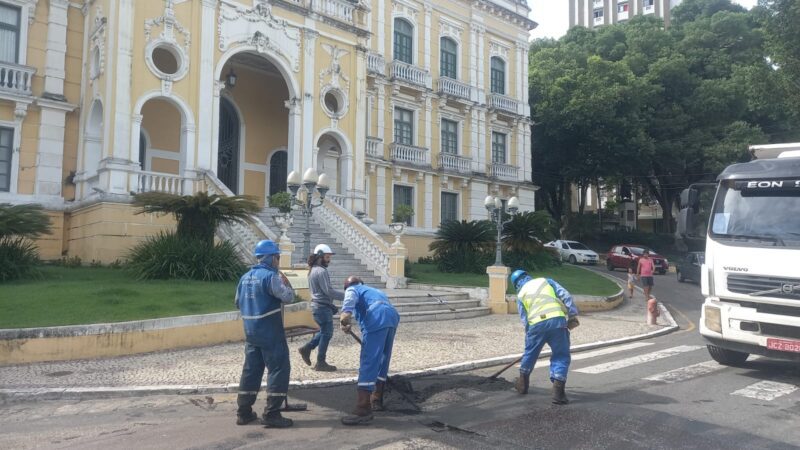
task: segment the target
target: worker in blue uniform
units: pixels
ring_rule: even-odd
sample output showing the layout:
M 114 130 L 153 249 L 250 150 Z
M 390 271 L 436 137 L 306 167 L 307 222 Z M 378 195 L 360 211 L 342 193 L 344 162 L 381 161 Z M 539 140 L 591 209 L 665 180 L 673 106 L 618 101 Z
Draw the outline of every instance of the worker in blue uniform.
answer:
M 280 410 L 282 405 L 286 400 L 290 376 L 290 358 L 282 318 L 281 308 L 283 303 L 290 303 L 294 298 L 294 291 L 288 279 L 278 271 L 280 251 L 275 242 L 270 240 L 262 240 L 255 245 L 254 254 L 257 259 L 257 264 L 241 277 L 236 292 L 235 303 L 242 315 L 245 338 L 245 357 L 237 400 L 237 425 L 244 425 L 254 421 L 258 418 L 252 408 L 260 388 L 265 368 L 268 372 L 266 405 L 261 422 L 264 426 L 271 428 L 289 428 L 293 423 L 291 419 L 282 417 Z M 305 405 L 299 404 L 289 407 L 287 402 L 287 410 L 305 410 Z
M 399 320 L 399 314 L 391 304 L 386 294 L 379 290 L 365 285 L 358 277 L 350 276 L 345 283 L 345 293 L 340 320 L 343 332 L 350 333 L 353 317 L 358 321 L 362 336 L 356 407 L 351 415 L 341 418 L 344 425 L 356 425 L 369 423 L 373 418 L 372 410 L 383 411 L 383 394 L 388 374 L 394 339 Z
M 515 382 L 515 388 L 521 395 L 528 392 L 530 375 L 544 345 L 548 344 L 551 349 L 550 378 L 552 385 L 552 403 L 557 404 L 567 404 L 568 400 L 565 393 L 567 374 L 571 360 L 570 349 L 570 331 L 579 325 L 577 308 L 570 293 L 555 281 L 548 278 L 533 278 L 523 270 L 516 270 L 510 275 L 510 280 L 517 291 L 517 303 L 519 314 L 526 331 L 525 348 L 520 367 L 520 375 Z

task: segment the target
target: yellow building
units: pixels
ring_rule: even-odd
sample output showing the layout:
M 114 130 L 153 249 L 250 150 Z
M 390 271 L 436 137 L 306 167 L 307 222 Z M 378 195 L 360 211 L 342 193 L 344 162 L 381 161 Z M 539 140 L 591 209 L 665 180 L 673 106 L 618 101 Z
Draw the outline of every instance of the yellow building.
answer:
M 485 196 L 519 197 L 522 210 L 534 209 L 530 153 L 530 116 L 527 101 L 527 38 L 533 24 L 524 0 L 185 0 L 0 0 L 0 203 L 42 203 L 51 212 L 56 232 L 39 244 L 45 259 L 66 255 L 107 262 L 122 257 L 135 240 L 170 225 L 168 219 L 136 215 L 129 205 L 131 193 L 156 190 L 188 194 L 200 189 L 221 194 L 250 194 L 264 202 L 268 195 L 286 190 L 286 172 L 313 167 L 331 178 L 329 213 L 351 228 L 352 246 L 363 246 L 375 236 L 351 220 L 356 215 L 373 219 L 372 230 L 386 237 L 394 206 L 407 203 L 416 211 L 404 240 L 411 253 L 423 254 L 441 220 L 486 218 Z M 241 238 L 276 237 L 275 226 L 255 218 L 250 227 L 227 230 L 227 236 Z

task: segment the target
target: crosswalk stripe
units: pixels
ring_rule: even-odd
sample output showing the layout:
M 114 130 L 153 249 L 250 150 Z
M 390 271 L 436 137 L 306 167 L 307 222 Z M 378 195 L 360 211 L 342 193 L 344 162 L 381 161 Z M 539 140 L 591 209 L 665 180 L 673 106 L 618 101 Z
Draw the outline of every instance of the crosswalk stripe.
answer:
M 623 351 L 654 345 L 650 342 L 637 342 L 633 343 L 606 348 L 588 352 L 582 352 L 571 355 L 571 361 L 589 359 L 594 357 L 606 355 Z M 537 362 L 534 368 L 549 367 L 551 361 L 547 360 L 545 361 Z
M 730 394 L 750 398 L 767 401 L 771 401 L 782 396 L 790 394 L 798 389 L 798 386 L 791 384 L 765 380 L 750 385 L 742 389 L 733 392 Z
M 679 368 L 644 378 L 645 380 L 658 381 L 670 384 L 684 381 L 720 370 L 727 368 L 727 366 L 721 365 L 715 361 L 707 361 L 701 363 Z
M 632 357 L 575 370 L 575 372 L 590 374 L 598 374 L 657 360 L 683 353 L 698 350 L 706 346 L 699 346 L 683 345 Z

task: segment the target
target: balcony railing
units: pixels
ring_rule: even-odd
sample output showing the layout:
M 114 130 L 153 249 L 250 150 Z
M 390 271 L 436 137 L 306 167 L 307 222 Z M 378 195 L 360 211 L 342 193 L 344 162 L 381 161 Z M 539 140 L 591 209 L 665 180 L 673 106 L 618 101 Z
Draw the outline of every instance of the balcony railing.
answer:
M 497 163 L 493 163 L 488 165 L 487 170 L 489 176 L 495 178 L 503 180 L 512 181 L 517 181 L 518 177 L 518 167 L 506 164 Z
M 398 162 L 404 162 L 419 165 L 423 165 L 427 164 L 427 155 L 428 149 L 414 146 L 396 143 L 391 144 L 391 159 Z
M 453 96 L 469 100 L 471 99 L 472 87 L 469 85 L 448 77 L 440 77 L 438 80 L 438 92 L 446 95 Z
M 136 179 L 136 192 L 142 193 L 145 192 L 161 192 L 180 195 L 190 195 L 194 191 L 193 187 L 195 180 L 182 177 L 178 175 L 141 171 L 134 172 Z
M 355 25 L 354 14 L 356 5 L 354 3 L 344 0 L 314 0 L 310 2 L 312 11 L 314 11 L 345 22 L 351 25 Z
M 417 86 L 430 88 L 431 84 L 431 80 L 430 75 L 427 71 L 412 65 L 399 61 L 392 61 L 390 68 L 390 76 L 394 79 L 401 80 Z
M 453 154 L 441 153 L 439 156 L 439 167 L 444 170 L 449 171 L 454 171 L 460 173 L 471 173 L 471 159 L 469 158 Z
M 368 72 L 370 72 L 385 76 L 386 72 L 386 64 L 385 60 L 383 56 L 377 53 L 369 52 L 367 55 L 367 68 Z
M 27 96 L 33 95 L 31 87 L 33 77 L 36 72 L 36 68 L 5 62 L 0 62 L 0 91 L 11 92 L 15 94 Z
M 368 136 L 366 139 L 366 156 L 374 158 L 384 158 L 383 147 L 383 143 L 382 139 Z
M 518 108 L 519 102 L 513 98 L 503 95 L 494 93 L 489 95 L 489 106 L 492 108 L 511 113 L 518 114 Z

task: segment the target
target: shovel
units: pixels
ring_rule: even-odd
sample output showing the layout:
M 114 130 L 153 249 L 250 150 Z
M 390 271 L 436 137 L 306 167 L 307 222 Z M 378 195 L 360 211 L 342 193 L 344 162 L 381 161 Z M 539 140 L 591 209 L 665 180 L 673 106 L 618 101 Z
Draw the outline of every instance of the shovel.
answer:
M 455 312 L 456 310 L 455 308 L 448 306 L 448 302 L 442 299 L 437 296 L 434 296 L 427 292 L 427 296 L 436 300 L 438 304 L 445 305 L 451 312 Z
M 483 382 L 487 382 L 496 380 L 501 374 L 513 366 L 517 364 L 521 361 L 522 357 L 523 356 L 521 356 L 510 363 L 495 373 L 490 376 L 485 380 Z

